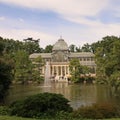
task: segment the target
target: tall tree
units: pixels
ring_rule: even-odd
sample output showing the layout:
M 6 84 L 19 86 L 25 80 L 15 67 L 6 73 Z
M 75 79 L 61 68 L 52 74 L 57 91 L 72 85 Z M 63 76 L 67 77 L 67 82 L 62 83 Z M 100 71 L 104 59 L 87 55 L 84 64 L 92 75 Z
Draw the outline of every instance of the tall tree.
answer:
M 39 83 L 43 80 L 42 73 L 42 68 L 45 64 L 45 63 L 41 56 L 37 56 L 39 57 L 35 58 L 33 62 L 34 66 L 33 73 L 32 72 L 33 76 L 33 79 Z
M 28 51 L 28 54 L 37 53 L 41 52 L 41 50 L 39 46 L 39 43 L 37 42 L 25 42 L 24 44 L 24 48 L 27 53 Z
M 18 51 L 15 55 L 15 80 L 18 81 L 22 82 L 23 84 L 27 82 L 29 80 L 31 80 L 32 64 L 30 60 L 29 61 L 29 56 L 26 52 L 22 50 L 23 51 Z
M 75 82 L 79 81 L 80 77 L 80 76 L 83 72 L 83 68 L 81 64 L 80 66 L 80 63 L 78 59 L 73 59 L 72 61 L 71 59 L 69 66 L 71 77 L 71 81 Z
M 120 38 L 113 36 L 106 36 L 108 37 L 104 37 L 102 41 L 99 41 L 99 47 L 94 51 L 96 51 L 95 54 L 96 58 L 97 70 L 97 77 L 99 81 L 99 82 L 103 82 L 108 84 L 112 86 L 113 86 L 112 81 L 109 80 L 114 80 L 112 79 L 116 77 L 114 76 L 118 77 L 117 76 L 120 71 Z M 116 79 L 119 80 L 119 77 Z M 116 85 L 115 83 L 114 85 Z
M 10 85 L 12 81 L 13 76 L 12 75 L 12 71 L 13 67 L 11 63 L 11 60 L 7 60 L 1 57 L 0 60 L 0 103 L 5 101 L 4 100 L 4 99 L 6 95 Z
M 13 78 L 12 69 L 13 71 L 13 62 L 10 58 L 8 54 L 2 54 L 4 53 L 4 49 L 5 45 L 3 41 L 3 39 L 4 38 L 0 37 L 0 104 L 4 102 L 4 98 L 6 97 L 7 93 L 8 90 Z

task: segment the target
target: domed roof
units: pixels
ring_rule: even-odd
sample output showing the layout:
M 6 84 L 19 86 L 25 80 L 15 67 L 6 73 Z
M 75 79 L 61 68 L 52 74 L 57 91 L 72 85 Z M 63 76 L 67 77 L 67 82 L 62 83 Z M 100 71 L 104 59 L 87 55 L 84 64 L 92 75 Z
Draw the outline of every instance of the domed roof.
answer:
M 52 48 L 53 51 L 58 50 L 68 50 L 68 46 L 66 42 L 65 43 L 64 39 L 60 38 L 53 46 L 53 50 Z

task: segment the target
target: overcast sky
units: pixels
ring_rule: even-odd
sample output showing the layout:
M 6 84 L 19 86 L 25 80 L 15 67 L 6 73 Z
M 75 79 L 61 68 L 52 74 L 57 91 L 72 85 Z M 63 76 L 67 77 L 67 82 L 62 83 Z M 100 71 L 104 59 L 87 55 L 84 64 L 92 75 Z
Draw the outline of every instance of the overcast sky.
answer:
M 77 46 L 81 46 L 86 43 L 92 43 L 102 39 L 102 37 L 104 37 L 108 35 L 114 35 L 119 37 L 120 35 L 120 0 L 0 0 L 0 36 L 4 38 L 11 38 L 15 39 L 22 40 L 25 38 L 32 37 L 36 39 L 40 38 L 40 45 L 41 47 L 45 47 L 47 45 L 51 44 L 53 45 L 62 35 L 62 38 L 69 44 L 67 45 L 74 44 Z

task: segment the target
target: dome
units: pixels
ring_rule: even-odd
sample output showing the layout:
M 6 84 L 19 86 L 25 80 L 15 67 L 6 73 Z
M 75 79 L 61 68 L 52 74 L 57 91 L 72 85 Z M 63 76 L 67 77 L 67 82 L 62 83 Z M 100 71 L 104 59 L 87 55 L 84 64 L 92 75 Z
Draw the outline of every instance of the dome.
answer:
M 64 39 L 60 38 L 53 46 L 53 50 L 52 48 L 53 51 L 58 50 L 68 50 L 68 46 L 66 42 L 65 43 Z

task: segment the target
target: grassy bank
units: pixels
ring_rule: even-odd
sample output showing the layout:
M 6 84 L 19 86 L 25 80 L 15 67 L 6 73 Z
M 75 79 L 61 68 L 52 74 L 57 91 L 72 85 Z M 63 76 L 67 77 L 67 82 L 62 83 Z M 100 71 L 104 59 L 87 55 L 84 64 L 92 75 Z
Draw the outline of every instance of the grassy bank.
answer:
M 0 120 L 35 120 L 37 119 L 25 118 L 13 116 L 0 116 Z
M 36 119 L 32 118 L 34 119 L 30 118 L 25 118 L 13 116 L 0 116 L 0 120 L 60 120 L 60 119 Z M 100 119 L 103 120 L 120 120 L 120 118 L 112 118 L 110 119 Z M 94 120 L 92 119 L 70 119 L 73 120 Z M 62 118 L 61 120 L 64 120 Z

